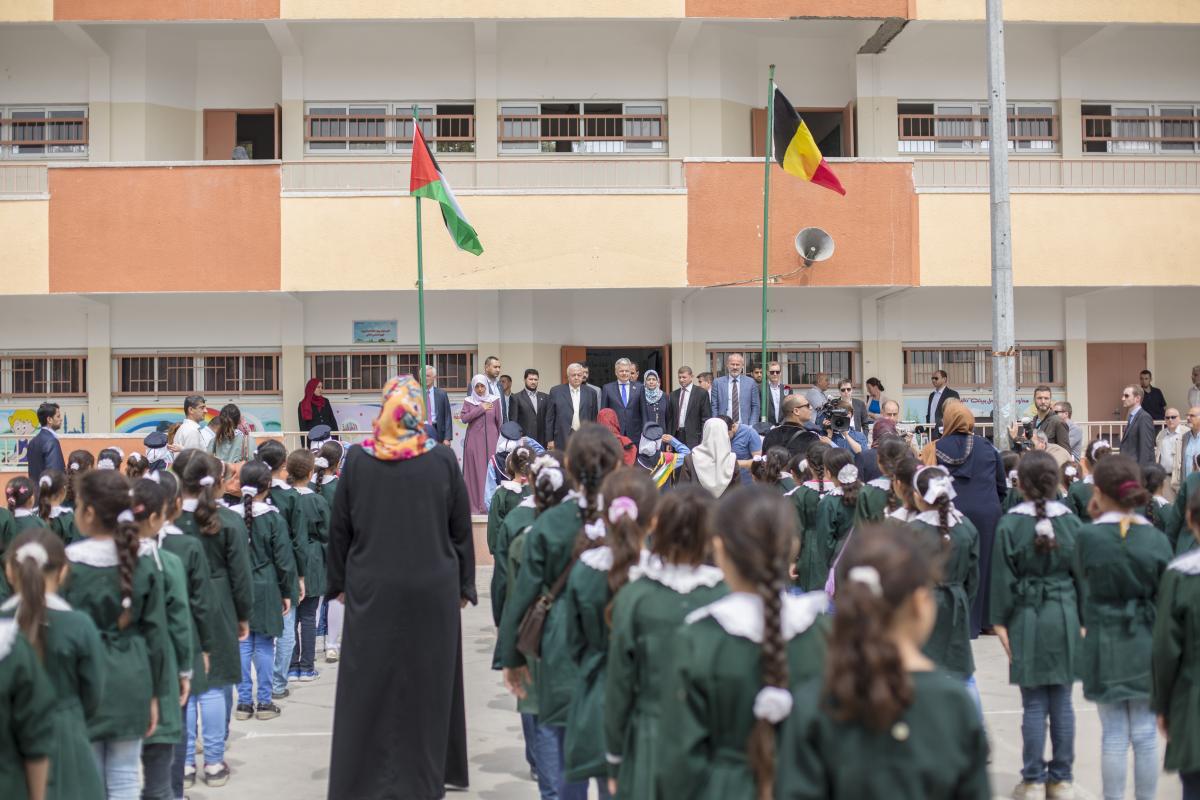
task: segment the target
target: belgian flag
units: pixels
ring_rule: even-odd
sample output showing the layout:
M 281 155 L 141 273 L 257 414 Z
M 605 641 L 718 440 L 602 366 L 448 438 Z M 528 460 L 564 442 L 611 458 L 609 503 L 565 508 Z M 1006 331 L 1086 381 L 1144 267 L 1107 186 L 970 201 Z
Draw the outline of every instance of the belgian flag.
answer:
M 845 190 L 823 157 L 809 129 L 790 101 L 776 88 L 774 92 L 774 115 L 773 136 L 775 160 L 786 172 L 845 195 Z

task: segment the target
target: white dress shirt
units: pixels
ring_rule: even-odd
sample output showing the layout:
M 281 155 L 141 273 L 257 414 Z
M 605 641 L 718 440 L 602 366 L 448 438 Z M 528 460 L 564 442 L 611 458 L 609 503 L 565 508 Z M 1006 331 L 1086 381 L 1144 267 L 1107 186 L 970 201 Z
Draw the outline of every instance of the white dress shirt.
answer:
M 1188 408 L 1200 405 L 1200 386 L 1193 385 L 1188 391 Z
M 676 425 L 676 429 L 684 429 L 691 387 L 690 385 L 685 388 L 681 388 L 679 415 Z
M 538 405 L 537 392 L 526 389 L 526 393 L 531 404 L 534 412 L 536 416 L 538 409 Z
M 945 387 L 934 391 L 930 400 L 927 412 L 928 422 L 932 423 L 936 423 L 936 412 L 937 408 L 945 389 Z
M 782 388 L 782 384 L 769 384 L 770 393 L 772 400 L 774 412 L 774 419 L 779 420 L 780 408 L 780 404 Z
M 581 427 L 580 410 L 580 388 L 574 387 L 570 387 L 571 398 L 573 409 L 571 427 L 571 431 L 576 431 Z
M 190 449 L 205 449 L 204 438 L 198 423 L 190 419 L 185 419 L 177 430 L 175 435 L 174 444 L 183 450 Z

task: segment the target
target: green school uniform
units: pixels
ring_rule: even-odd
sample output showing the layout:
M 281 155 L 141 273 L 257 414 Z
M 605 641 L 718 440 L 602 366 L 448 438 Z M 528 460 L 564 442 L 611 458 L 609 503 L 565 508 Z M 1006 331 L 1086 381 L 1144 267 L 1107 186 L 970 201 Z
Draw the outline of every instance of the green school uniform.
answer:
M 1002 518 L 997 526 L 991 568 L 990 623 L 1007 628 L 1011 652 L 1009 683 L 1023 687 L 1072 685 L 1076 677 L 1076 664 L 1081 644 L 1082 586 L 1076 570 L 1075 555 L 1081 522 L 1064 503 L 1047 502 L 1045 512 L 1053 531 L 1057 548 L 1041 554 L 1034 548 L 1037 521 L 1033 502 L 1020 504 Z
M 1197 540 L 1190 530 L 1186 530 L 1180 534 L 1174 551 L 1176 556 L 1181 556 L 1186 554 L 1197 548 Z
M 269 494 L 269 502 L 278 509 L 290 539 L 297 579 L 306 579 L 304 570 L 307 559 L 307 543 L 303 537 L 306 530 L 306 524 L 298 514 L 297 500 L 300 494 L 284 481 L 276 478 L 272 480 L 272 485 Z
M 805 587 L 805 576 L 815 571 L 817 561 L 820 557 L 820 548 L 816 546 L 816 539 L 812 533 L 815 529 L 816 515 L 819 501 L 823 495 L 820 483 L 816 481 L 807 481 L 788 494 L 795 508 L 798 519 L 798 532 L 800 540 L 796 562 L 796 585 Z
M 886 798 L 890 800 L 990 800 L 992 795 L 987 769 L 988 743 L 977 708 L 959 679 L 942 671 L 912 672 L 913 701 L 890 728 L 876 732 L 855 721 L 837 721 L 829 714 L 822 678 L 814 679 L 796 691 L 791 715 L 781 725 L 777 752 L 775 797 L 779 800 L 859 800 L 863 798 Z
M 936 623 L 923 651 L 940 669 L 965 680 L 974 673 L 975 668 L 971 646 L 970 611 L 980 584 L 979 565 L 980 538 L 977 530 L 969 519 L 953 508 L 950 513 L 949 546 L 942 569 L 941 579 L 936 586 L 935 597 L 938 609 Z M 932 548 L 944 550 L 944 536 L 938 527 L 938 512 L 925 510 L 908 523 L 922 535 L 928 537 Z
M 18 509 L 14 515 L 14 538 L 29 529 L 42 528 L 48 527 L 47 523 L 31 509 Z
M 886 513 L 889 493 L 891 489 L 891 479 L 882 476 L 863 485 L 860 490 L 856 510 L 857 518 L 862 521 L 877 521 L 883 519 Z
M 576 539 L 582 528 L 581 512 L 576 502 L 568 500 L 540 514 L 528 532 L 525 543 L 522 569 L 513 591 L 505 605 L 498 634 L 501 662 L 504 667 L 517 667 L 525 663 L 525 658 L 517 649 L 517 632 L 522 618 L 529 607 L 552 586 L 570 563 Z M 552 606 L 545 623 L 541 645 L 541 668 L 537 685 L 539 714 L 539 723 L 547 725 L 565 727 L 571 694 L 575 687 L 576 668 L 568 650 L 565 605 L 559 597 Z
M 1023 495 L 1017 486 L 1011 486 L 1005 496 L 1002 502 L 1002 511 L 1005 513 L 1025 501 Z
M 322 480 L 319 486 L 314 481 L 310 486 L 325 498 L 332 512 L 338 484 L 339 480 L 337 476 L 333 474 L 327 474 Z
M 75 515 L 72 509 L 62 506 L 52 508 L 49 526 L 62 540 L 65 546 L 73 543 L 84 537 L 75 524 Z
M 500 527 L 506 516 L 526 498 L 531 495 L 531 488 L 526 484 L 522 484 L 512 481 L 506 480 L 501 482 L 492 497 L 489 505 L 487 526 L 486 530 L 489 553 L 495 558 L 496 554 L 495 543 L 500 531 Z
M 307 487 L 299 487 L 295 498 L 296 518 L 303 527 L 296 539 L 303 542 L 305 563 L 303 569 L 305 577 L 305 597 L 319 598 L 323 596 L 326 590 L 326 550 L 328 542 L 331 516 L 330 506 L 322 495 Z
M 159 533 L 160 551 L 171 553 L 179 559 L 183 567 L 186 582 L 189 613 L 189 635 L 192 643 L 191 680 L 191 693 L 196 696 L 205 692 L 209 686 L 202 654 L 211 651 L 214 645 L 211 627 L 211 616 L 213 608 L 212 589 L 208 563 L 201 543 L 194 537 L 184 535 L 182 530 L 169 522 Z M 181 666 L 182 671 L 190 667 Z
M 617 593 L 613 608 L 605 691 L 605 745 L 609 776 L 618 779 L 618 796 L 654 800 L 657 796 L 656 775 L 665 733 L 661 732 L 664 704 L 663 671 L 675 649 L 675 637 L 689 613 L 718 599 L 728 593 L 720 570 L 708 565 L 666 565 L 656 556 L 644 556 L 641 563 L 630 570 L 630 582 Z
M 1152 525 L 1167 535 L 1173 551 L 1177 548 L 1180 531 L 1183 527 L 1178 520 L 1178 513 L 1174 505 L 1161 496 L 1154 496 L 1146 509 L 1146 515 Z
M 289 596 L 294 608 L 296 601 L 296 582 L 295 567 L 285 522 L 275 506 L 264 502 L 255 501 L 252 507 L 253 524 L 249 536 L 249 551 L 251 563 L 253 601 L 249 621 L 250 631 L 264 636 L 279 637 L 283 630 L 282 599 Z
M 1192 773 L 1200 771 L 1200 551 L 1194 551 L 1172 561 L 1165 573 L 1159 588 L 1157 615 L 1153 632 L 1151 708 L 1166 718 L 1168 733 L 1165 769 Z
M 537 690 L 538 678 L 540 671 L 540 659 L 533 659 L 527 664 L 529 676 L 529 680 L 526 684 L 526 697 L 517 699 L 517 713 L 538 715 Z M 508 574 L 515 576 L 519 575 L 523 559 L 524 549 L 529 526 L 525 526 L 520 531 L 508 544 Z M 515 587 L 515 581 L 510 581 L 507 586 L 507 593 L 510 598 Z M 498 664 L 492 668 L 498 669 Z
M 1085 523 L 1092 522 L 1088 508 L 1094 488 L 1091 475 L 1077 481 L 1073 482 L 1067 492 L 1066 505 Z
M 510 588 L 513 584 L 508 566 L 510 559 L 509 549 L 515 537 L 529 528 L 534 522 L 536 515 L 533 498 L 527 496 L 520 504 L 510 511 L 499 526 L 494 540 L 489 541 L 489 549 L 492 551 L 494 562 L 490 591 L 494 624 L 499 627 L 502 617 L 503 607 L 511 593 Z M 493 668 L 500 669 L 498 640 L 495 652 Z
M 1120 534 L 1120 514 L 1110 512 L 1080 529 L 1076 553 L 1076 569 L 1082 581 L 1084 597 L 1082 623 L 1086 630 L 1079 667 L 1085 698 L 1097 703 L 1108 703 L 1147 698 L 1150 693 L 1150 657 L 1158 584 L 1171 556 L 1169 542 L 1164 534 L 1151 526 L 1143 517 L 1133 515 L 1125 537 Z
M 183 721 L 178 678 L 185 675 L 191 677 L 193 658 L 191 627 L 191 614 L 188 602 L 187 576 L 182 560 L 172 553 L 159 550 L 156 540 L 142 540 L 143 553 L 157 560 L 164 583 L 164 596 L 168 638 L 171 646 L 166 649 L 167 671 L 177 679 L 167 681 L 164 693 L 158 694 L 159 708 L 159 722 L 153 733 L 144 740 L 144 744 L 176 744 L 183 734 Z
M 5 506 L 0 506 L 0 559 L 3 557 L 8 546 L 16 536 L 15 527 L 15 520 L 11 512 Z M 0 602 L 6 599 L 12 594 L 9 586 L 3 569 L 0 569 Z
M 677 633 L 666 695 L 674 699 L 665 708 L 662 729 L 667 733 L 660 745 L 657 781 L 660 799 L 756 800 L 757 794 L 747 755 L 747 741 L 756 721 L 752 708 L 762 687 L 761 666 L 762 601 L 756 594 L 732 593 L 687 615 L 685 626 Z M 826 646 L 828 598 L 820 591 L 801 596 L 784 595 L 782 620 L 787 652 L 789 689 L 793 689 L 822 673 Z
M 830 570 L 837 559 L 855 521 L 855 507 L 845 505 L 842 489 L 836 486 L 819 500 L 813 532 L 812 553 L 807 554 L 799 571 L 801 586 L 807 591 L 816 591 L 824 589 Z
M 238 638 L 238 621 L 249 621 L 252 603 L 251 572 L 248 548 L 248 532 L 241 517 L 223 507 L 218 509 L 221 526 L 213 535 L 200 531 L 194 516 L 197 500 L 184 499 L 182 513 L 175 523 L 179 529 L 199 542 L 208 562 L 212 603 L 209 628 L 211 640 L 208 651 L 210 658 L 207 681 L 210 688 L 238 684 L 241 680 L 241 662 Z
M 112 539 L 92 537 L 72 544 L 66 550 L 71 567 L 62 596 L 70 605 L 89 616 L 99 631 L 104 648 L 105 687 L 100 707 L 87 723 L 91 741 L 141 739 L 149 725 L 151 697 L 164 697 L 170 690 L 169 684 L 177 683 L 177 675 L 170 667 L 168 652 L 171 646 L 167 624 L 164 580 L 154 559 L 148 555 L 140 555 L 133 576 L 133 592 L 128 625 L 121 629 L 119 622 L 123 612 L 116 545 Z
M 797 487 L 796 481 L 789 475 L 784 474 L 780 477 L 778 484 L 784 494 L 787 495 Z
M 105 800 L 105 791 L 87 735 L 87 718 L 95 713 L 100 703 L 104 685 L 102 644 L 95 626 L 87 615 L 73 610 L 58 594 L 47 594 L 46 624 L 41 630 L 44 668 L 54 692 L 54 703 L 49 713 L 52 719 L 54 739 L 47 793 L 48 800 Z M 14 617 L 21 598 L 13 597 L 0 608 L 0 618 L 6 623 Z
M 25 762 L 53 756 L 56 742 L 53 709 L 55 699 L 54 690 L 33 649 L 20 633 L 14 620 L 0 620 L 0 796 L 7 800 L 25 800 L 29 796 L 25 773 Z
M 609 630 L 604 613 L 610 597 L 608 584 L 609 572 L 612 565 L 612 553 L 610 547 L 602 546 L 584 551 L 572 570 L 562 597 L 566 619 L 568 648 L 576 668 L 576 681 L 568 709 L 564 745 L 564 774 L 567 781 L 581 781 L 591 778 L 604 778 L 607 774 L 604 746 L 604 691 L 609 640 Z

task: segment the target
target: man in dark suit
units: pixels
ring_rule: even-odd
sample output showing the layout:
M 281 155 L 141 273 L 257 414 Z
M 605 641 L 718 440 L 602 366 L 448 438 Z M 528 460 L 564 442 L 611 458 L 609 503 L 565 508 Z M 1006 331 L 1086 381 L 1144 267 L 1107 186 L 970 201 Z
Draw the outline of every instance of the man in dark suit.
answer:
M 667 428 L 672 431 L 673 436 L 690 448 L 696 447 L 701 442 L 703 425 L 712 415 L 711 403 L 709 393 L 693 383 L 693 370 L 688 366 L 681 366 L 677 373 L 680 388 L 671 393 L 668 410 Z
M 426 366 L 426 379 L 427 395 L 426 400 L 429 425 L 433 428 L 436 439 L 444 445 L 451 445 L 453 434 L 453 417 L 447 393 L 436 385 L 438 376 L 436 369 L 432 366 Z
M 620 358 L 615 365 L 617 380 L 603 386 L 601 408 L 610 408 L 616 413 L 622 434 L 634 441 L 640 441 L 643 426 L 641 406 L 642 390 L 641 386 L 632 380 L 633 364 L 628 358 Z
M 40 429 L 29 442 L 27 449 L 28 476 L 36 485 L 42 473 L 47 470 L 56 469 L 65 472 L 65 462 L 56 431 L 61 428 L 63 419 L 61 409 L 57 404 L 46 402 L 38 406 L 37 413 Z
M 524 389 L 512 395 L 512 419 L 518 423 L 528 436 L 540 443 L 546 440 L 546 421 L 548 406 L 548 397 L 546 393 L 537 391 L 540 379 L 539 371 L 531 368 L 524 371 Z
M 547 449 L 565 450 L 571 433 L 579 428 L 583 423 L 596 420 L 598 409 L 595 395 L 583 382 L 583 370 L 580 364 L 572 363 L 567 366 L 567 383 L 558 385 L 552 388 L 547 397 L 546 430 L 549 440 L 546 444 Z
M 940 438 L 943 415 L 943 408 L 946 401 L 950 399 L 960 399 L 959 393 L 948 387 L 948 376 L 945 371 L 939 369 L 932 374 L 932 382 L 934 389 L 929 395 L 927 407 L 927 421 L 933 428 L 930 434 L 932 439 Z
M 1143 394 L 1142 408 L 1155 421 L 1164 421 L 1166 409 L 1166 400 L 1161 390 L 1152 385 L 1152 374 L 1150 370 L 1145 369 L 1140 372 L 1139 381 Z
M 765 436 L 762 447 L 764 453 L 774 447 L 785 447 L 792 456 L 806 453 L 809 446 L 819 441 L 824 434 L 812 427 L 813 413 L 811 403 L 804 394 L 789 395 L 781 406 L 783 421 Z
M 1119 450 L 1121 454 L 1135 459 L 1141 467 L 1145 468 L 1155 463 L 1156 432 L 1152 419 L 1142 406 L 1144 395 L 1141 386 L 1126 386 L 1122 394 L 1122 403 L 1128 414 L 1126 427 L 1121 439 Z
M 849 379 L 843 379 L 838 383 L 839 391 L 839 395 L 841 399 L 849 399 L 852 405 L 851 428 L 861 433 L 865 433 L 866 411 L 866 407 L 862 400 L 853 398 L 853 382 Z
M 782 412 L 783 399 L 792 394 L 792 388 L 782 382 L 782 369 L 780 363 L 775 361 L 768 363 L 767 370 L 768 384 L 766 418 L 771 425 L 779 425 L 785 418 Z

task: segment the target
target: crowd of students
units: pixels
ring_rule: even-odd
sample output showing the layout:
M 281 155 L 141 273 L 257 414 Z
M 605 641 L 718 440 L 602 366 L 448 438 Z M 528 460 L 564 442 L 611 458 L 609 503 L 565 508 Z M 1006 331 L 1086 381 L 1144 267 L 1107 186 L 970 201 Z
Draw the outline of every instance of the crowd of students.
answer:
M 512 449 L 488 518 L 488 544 L 495 560 L 491 596 L 498 633 L 493 664 L 518 700 L 529 765 L 542 798 L 586 798 L 592 782 L 601 798 L 989 798 L 988 745 L 972 653 L 971 606 L 982 585 L 980 532 L 955 506 L 956 482 L 942 466 L 922 466 L 903 439 L 885 436 L 875 445 L 882 477 L 864 484 L 849 452 L 819 443 L 794 456 L 775 448 L 753 463 L 754 484 L 717 494 L 694 485 L 658 488 L 646 472 L 625 466 L 618 440 L 601 425 L 585 425 L 571 437 L 565 453 Z M 1009 457 L 1011 487 L 990 560 L 990 620 L 1010 660 L 1009 682 L 1019 687 L 1023 704 L 1021 780 L 1011 794 L 1017 798 L 1074 798 L 1074 681 L 1100 712 L 1102 776 L 1105 798 L 1124 798 L 1129 751 L 1134 753 L 1133 787 L 1138 800 L 1154 798 L 1160 770 L 1156 723 L 1167 737 L 1165 768 L 1180 773 L 1186 799 L 1200 796 L 1200 476 L 1191 476 L 1172 505 L 1156 493 L 1163 477 L 1099 441 L 1089 445 L 1081 468 L 1061 469 L 1050 455 L 1037 450 Z
M 155 464 L 139 453 L 75 451 L 67 461 L 67 471 L 45 471 L 35 483 L 17 476 L 6 487 L 7 508 L 0 510 L 0 602 L 0 798 L 77 800 L 176 800 L 200 777 L 209 788 L 225 785 L 231 776 L 225 757 L 231 718 L 268 720 L 279 716 L 290 681 L 313 681 L 318 606 L 326 612 L 326 661 L 336 661 L 343 609 L 337 600 L 324 601 L 326 544 L 343 452 L 341 443 L 329 440 L 289 453 L 278 441 L 262 442 L 255 458 L 234 467 L 201 450 L 188 449 Z M 197 763 L 197 736 L 204 754 L 201 770 Z

